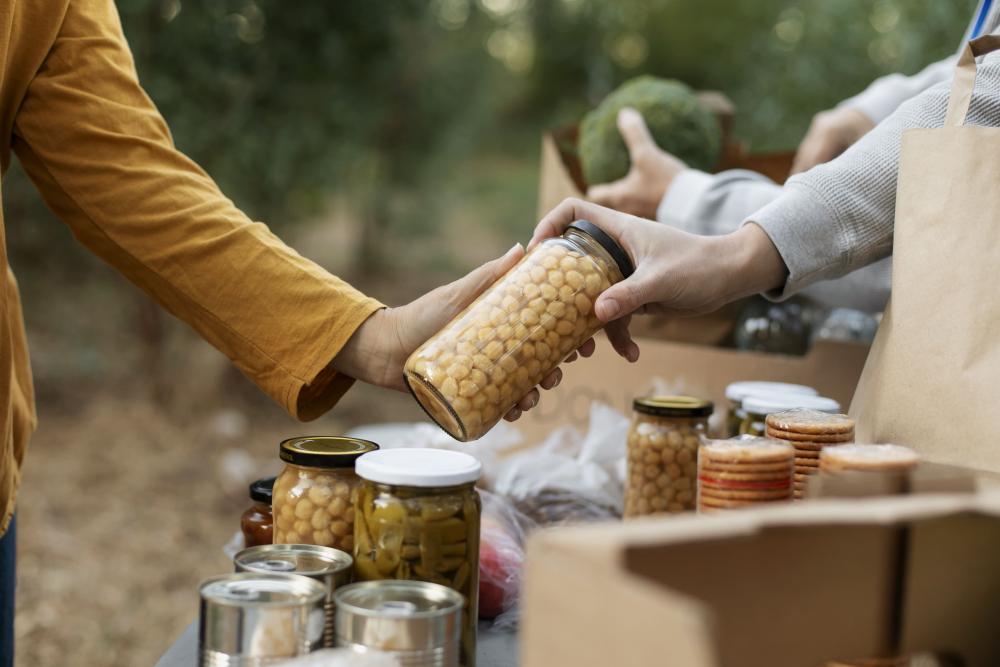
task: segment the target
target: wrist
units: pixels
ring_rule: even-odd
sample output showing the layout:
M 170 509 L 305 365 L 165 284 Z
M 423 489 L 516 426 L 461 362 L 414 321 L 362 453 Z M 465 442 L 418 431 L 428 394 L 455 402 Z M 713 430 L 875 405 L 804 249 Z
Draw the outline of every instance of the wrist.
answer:
M 382 387 L 390 385 L 390 367 L 394 365 L 395 360 L 394 355 L 389 352 L 385 343 L 388 337 L 391 341 L 392 330 L 387 326 L 391 317 L 389 308 L 383 308 L 376 311 L 362 322 L 338 353 L 331 365 L 337 372 L 369 384 Z
M 780 288 L 787 280 L 788 270 L 783 259 L 767 233 L 759 226 L 751 222 L 741 226 L 738 230 L 726 235 L 718 237 L 722 246 L 719 256 L 725 264 L 727 302 L 748 296 Z

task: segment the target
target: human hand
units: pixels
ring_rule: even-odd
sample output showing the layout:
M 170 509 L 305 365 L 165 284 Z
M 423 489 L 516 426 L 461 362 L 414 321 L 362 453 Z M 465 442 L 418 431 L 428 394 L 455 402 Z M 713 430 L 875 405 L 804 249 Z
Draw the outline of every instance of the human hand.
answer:
M 817 165 L 830 161 L 839 155 L 875 126 L 872 120 L 862 112 L 849 107 L 840 107 L 831 110 L 820 112 L 813 117 L 810 127 L 798 148 L 792 166 L 792 174 L 803 172 Z
M 595 302 L 595 314 L 603 323 L 610 342 L 620 355 L 631 361 L 638 359 L 639 350 L 628 331 L 629 318 L 634 313 L 652 313 L 680 316 L 709 312 L 738 298 L 777 287 L 783 283 L 787 275 L 787 268 L 767 234 L 758 225 L 748 224 L 730 234 L 718 236 L 699 236 L 577 199 L 567 199 L 545 216 L 536 227 L 529 249 L 544 239 L 561 234 L 570 223 L 582 219 L 592 222 L 616 240 L 629 255 L 636 270 L 631 276 L 605 290 Z
M 655 142 L 641 114 L 636 109 L 625 107 L 618 113 L 617 124 L 630 155 L 631 165 L 629 173 L 623 178 L 610 183 L 590 186 L 586 197 L 598 204 L 645 218 L 655 219 L 657 209 L 673 179 L 687 167 L 681 160 L 661 149 Z
M 404 391 L 403 368 L 407 359 L 418 347 L 435 334 L 518 262 L 524 256 L 524 249 L 518 244 L 500 258 L 487 263 L 458 280 L 434 290 L 406 305 L 377 311 L 360 326 L 333 362 L 334 369 L 349 376 L 380 387 Z M 533 408 L 539 402 L 539 390 L 533 389 L 504 416 L 509 420 L 515 420 L 524 411 Z M 542 389 L 552 389 L 561 381 L 562 371 L 557 368 L 540 382 Z M 576 351 L 582 356 L 587 357 L 594 353 L 595 343 L 589 339 Z M 578 354 L 574 353 L 566 361 L 573 361 Z

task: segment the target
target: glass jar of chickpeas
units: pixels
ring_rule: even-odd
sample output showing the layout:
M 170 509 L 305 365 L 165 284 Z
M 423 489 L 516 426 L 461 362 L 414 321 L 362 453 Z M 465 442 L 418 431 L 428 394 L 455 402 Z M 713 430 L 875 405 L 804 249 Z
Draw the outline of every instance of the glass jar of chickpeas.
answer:
M 633 402 L 633 418 L 627 438 L 627 479 L 624 516 L 631 517 L 662 513 L 676 513 L 695 509 L 697 482 L 697 451 L 713 410 L 713 402 L 685 396 L 642 397 Z
M 393 449 L 367 454 L 358 461 L 357 470 L 363 481 L 355 508 L 355 580 L 397 579 L 431 582 L 452 588 L 464 596 L 467 603 L 463 611 L 460 662 L 467 667 L 474 667 L 478 610 L 480 517 L 481 503 L 475 484 L 481 473 L 481 465 L 477 459 L 465 453 L 435 449 Z
M 543 241 L 458 316 L 413 353 L 405 365 L 405 383 L 429 416 L 453 437 L 463 442 L 481 437 L 530 390 L 602 326 L 594 313 L 594 302 L 600 293 L 634 271 L 628 255 L 613 239 L 589 221 L 572 222 L 562 236 Z
M 287 464 L 274 483 L 272 498 L 274 525 L 274 543 L 311 544 L 336 548 L 351 553 L 354 546 L 354 507 L 359 481 L 354 469 L 355 461 L 363 454 L 377 450 L 379 446 L 369 441 L 344 437 L 301 437 L 282 441 L 278 455 Z

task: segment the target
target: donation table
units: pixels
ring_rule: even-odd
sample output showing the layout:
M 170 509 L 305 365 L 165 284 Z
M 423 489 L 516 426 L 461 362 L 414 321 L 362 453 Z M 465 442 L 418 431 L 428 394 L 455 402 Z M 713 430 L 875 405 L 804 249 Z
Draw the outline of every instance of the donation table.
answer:
M 516 667 L 518 660 L 517 635 L 511 632 L 493 629 L 491 622 L 480 622 L 478 632 L 477 667 Z M 194 621 L 189 625 L 175 642 L 159 660 L 154 667 L 197 667 L 198 622 Z

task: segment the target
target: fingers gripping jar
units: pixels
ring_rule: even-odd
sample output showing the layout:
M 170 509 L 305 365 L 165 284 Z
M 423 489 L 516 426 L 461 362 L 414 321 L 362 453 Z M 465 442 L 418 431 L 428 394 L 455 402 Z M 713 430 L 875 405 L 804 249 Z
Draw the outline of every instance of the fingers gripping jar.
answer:
M 694 509 L 697 489 L 697 454 L 701 439 L 706 433 L 708 420 L 713 411 L 713 404 L 709 401 L 683 396 L 637 398 L 633 404 L 633 418 L 627 441 L 627 482 L 624 515 L 630 517 L 669 512 L 675 513 Z
M 354 506 L 359 480 L 354 471 L 355 461 L 363 454 L 377 450 L 379 446 L 369 441 L 344 437 L 301 437 L 281 442 L 279 456 L 287 465 L 275 481 L 273 492 L 274 544 L 311 544 L 336 548 L 351 553 L 354 545 Z
M 572 223 L 562 236 L 541 242 L 504 276 L 446 326 L 414 352 L 405 364 L 405 383 L 428 415 L 453 437 L 463 442 L 481 437 L 526 394 L 572 352 L 603 326 L 594 313 L 594 302 L 599 294 L 634 271 L 628 256 L 614 240 L 593 224 L 583 220 Z
M 481 465 L 474 457 L 460 452 L 432 449 L 395 449 L 376 452 L 358 459 L 357 472 L 363 480 L 355 510 L 355 576 L 357 580 L 389 579 L 423 581 L 444 585 L 463 594 L 467 603 L 463 611 L 460 656 L 462 666 L 474 667 L 478 610 L 480 517 L 481 503 L 475 484 L 481 474 Z

